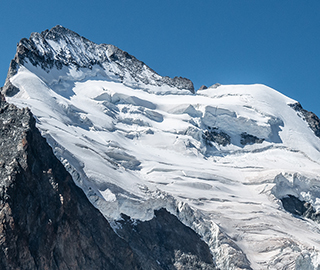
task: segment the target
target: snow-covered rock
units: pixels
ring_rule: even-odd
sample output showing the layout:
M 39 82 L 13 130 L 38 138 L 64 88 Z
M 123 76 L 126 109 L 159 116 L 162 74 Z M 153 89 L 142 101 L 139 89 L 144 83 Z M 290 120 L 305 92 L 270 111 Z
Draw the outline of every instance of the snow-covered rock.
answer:
M 82 188 L 90 200 L 111 222 L 120 218 L 121 213 L 140 220 L 151 220 L 155 209 L 165 208 L 198 233 L 210 247 L 217 265 L 222 269 L 309 269 L 320 267 L 320 235 L 319 224 L 307 218 L 295 216 L 285 210 L 280 200 L 290 195 L 310 204 L 316 211 L 320 211 L 320 139 L 315 134 L 319 119 L 309 114 L 295 101 L 264 85 L 217 85 L 200 89 L 195 93 L 191 82 L 187 79 L 162 77 L 134 57 L 111 45 L 98 45 L 60 26 L 39 34 L 34 32 L 30 38 L 21 40 L 2 93 L 7 93 L 7 100 L 22 108 L 28 106 L 36 117 L 38 127 L 66 168 L 71 173 L 76 184 Z

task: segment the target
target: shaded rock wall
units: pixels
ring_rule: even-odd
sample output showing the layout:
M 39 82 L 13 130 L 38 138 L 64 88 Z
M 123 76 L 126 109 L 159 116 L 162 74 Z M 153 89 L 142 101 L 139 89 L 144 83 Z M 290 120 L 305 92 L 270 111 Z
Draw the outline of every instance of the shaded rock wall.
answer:
M 164 209 L 155 211 L 155 216 L 151 221 L 141 222 L 132 220 L 127 216 L 123 215 L 123 220 L 118 222 L 118 228 L 117 233 L 127 241 L 132 249 L 139 255 L 141 263 L 145 268 L 150 268 L 155 270 L 160 269 L 166 269 L 170 270 L 177 269 L 201 269 L 203 270 L 216 269 L 209 248 L 193 230 L 183 224 L 174 216 Z

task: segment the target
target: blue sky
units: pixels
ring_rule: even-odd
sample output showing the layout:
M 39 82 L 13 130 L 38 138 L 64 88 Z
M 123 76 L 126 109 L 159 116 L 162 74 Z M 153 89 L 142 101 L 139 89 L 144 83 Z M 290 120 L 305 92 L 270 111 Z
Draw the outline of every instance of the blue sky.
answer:
M 218 82 L 222 84 L 243 84 L 260 83 L 265 84 L 300 102 L 306 110 L 310 110 L 320 116 L 320 0 L 200 0 L 196 1 L 168 0 L 138 0 L 134 1 L 126 0 L 109 1 L 105 0 L 84 1 L 62 0 L 51 1 L 43 0 L 11 0 L 0 2 L 0 32 L 1 36 L 0 49 L 0 84 L 3 85 L 10 61 L 14 57 L 16 45 L 21 38 L 30 36 L 30 32 L 40 32 L 60 24 L 97 43 L 113 44 L 126 51 L 143 61 L 161 75 L 170 77 L 179 76 L 186 77 L 192 80 L 197 89 L 203 84 L 209 86 Z

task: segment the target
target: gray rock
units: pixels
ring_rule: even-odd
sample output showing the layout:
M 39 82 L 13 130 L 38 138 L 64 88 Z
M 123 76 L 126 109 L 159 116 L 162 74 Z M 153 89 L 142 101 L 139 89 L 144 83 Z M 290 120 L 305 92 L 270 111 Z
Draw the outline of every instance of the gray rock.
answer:
M 293 104 L 289 104 L 289 106 L 293 108 L 298 114 L 298 116 L 300 112 L 301 115 L 315 134 L 316 136 L 320 138 L 320 119 L 312 112 L 308 111 L 304 109 L 303 108 L 300 103 L 295 103 Z
M 18 93 L 19 92 L 19 88 L 15 87 L 10 81 L 11 80 L 7 80 L 4 86 L 1 90 L 1 93 L 6 96 L 11 97 Z
M 214 127 L 212 128 L 208 127 L 208 129 L 203 132 L 203 136 L 202 136 L 206 143 L 210 145 L 210 142 L 214 142 L 219 144 L 223 146 L 225 146 L 231 143 L 231 139 L 229 135 L 222 131 L 221 131 Z
M 203 85 L 197 90 L 204 90 L 208 88 L 207 86 Z
M 202 270 L 216 269 L 209 248 L 194 231 L 184 225 L 174 216 L 164 209 L 155 211 L 155 217 L 149 221 L 141 222 L 132 220 L 127 216 L 123 215 L 123 220 L 119 222 L 118 228 L 117 233 L 127 241 L 132 249 L 139 255 L 139 260 L 144 268 L 156 269 L 204 269 Z
M 259 143 L 261 143 L 265 140 L 263 139 L 261 139 L 253 135 L 249 134 L 248 134 L 245 132 L 241 134 L 241 138 L 240 143 L 243 145 Z
M 305 201 L 302 201 L 296 197 L 292 195 L 289 195 L 281 199 L 282 204 L 285 210 L 293 214 L 293 215 L 305 217 L 320 223 L 320 213 L 315 211 L 315 210 L 311 204 Z
M 215 84 L 209 87 L 210 88 L 216 89 L 217 88 L 222 85 L 219 83 L 215 83 Z

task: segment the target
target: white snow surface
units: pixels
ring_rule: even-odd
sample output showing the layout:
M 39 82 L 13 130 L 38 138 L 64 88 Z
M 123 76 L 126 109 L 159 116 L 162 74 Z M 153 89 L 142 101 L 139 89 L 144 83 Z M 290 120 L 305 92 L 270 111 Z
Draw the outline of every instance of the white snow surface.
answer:
M 164 207 L 201 235 L 209 245 L 218 266 L 222 269 L 242 269 L 241 249 L 246 256 L 252 269 L 318 269 L 320 262 L 320 225 L 308 219 L 295 217 L 283 209 L 280 199 L 290 194 L 309 202 L 320 212 L 320 139 L 316 137 L 304 119 L 288 105 L 295 101 L 264 85 L 223 85 L 199 91 L 195 94 L 165 85 L 160 86 L 126 81 L 122 82 L 109 74 L 100 66 L 84 69 L 66 66 L 59 70 L 54 68 L 49 72 L 26 62 L 10 80 L 12 84 L 20 89 L 19 93 L 6 99 L 20 107 L 29 107 L 36 118 L 37 126 L 52 147 L 56 156 L 60 159 L 71 174 L 76 184 L 82 188 L 90 200 L 105 216 L 111 223 L 123 213 L 134 219 L 147 220 L 153 218 L 153 210 Z M 224 146 L 214 142 L 206 142 L 204 130 L 222 132 L 229 135 L 231 143 Z M 242 145 L 240 142 L 243 132 L 265 140 L 261 143 Z

